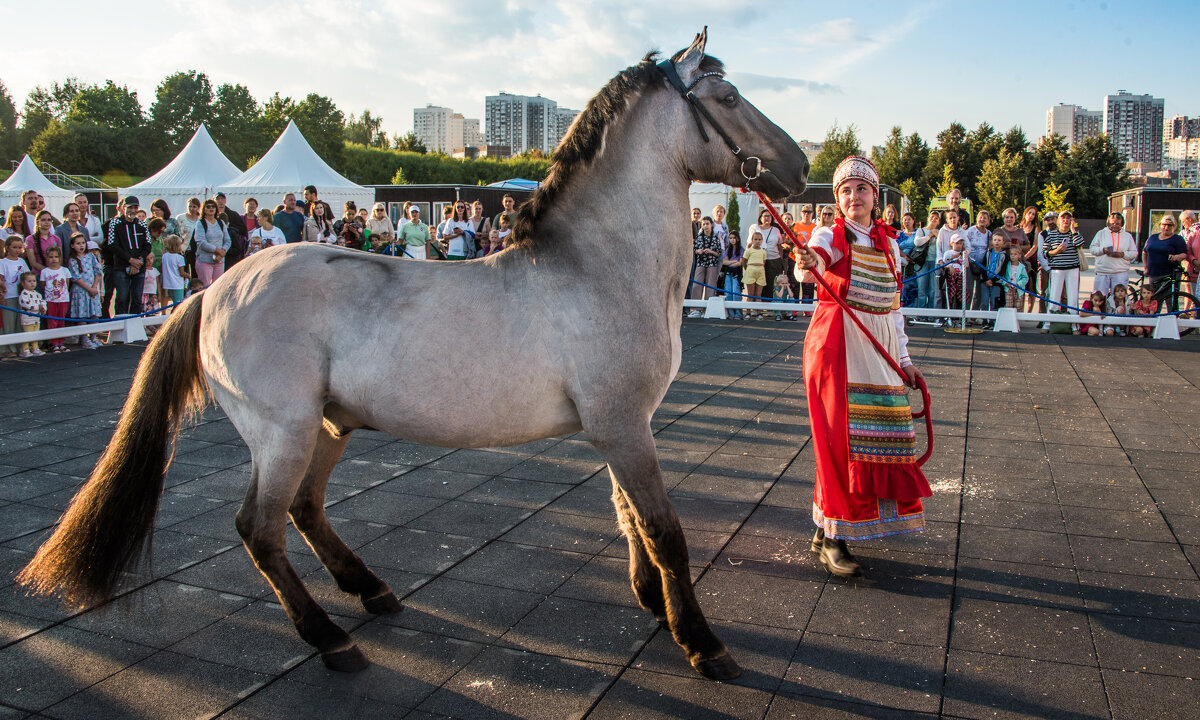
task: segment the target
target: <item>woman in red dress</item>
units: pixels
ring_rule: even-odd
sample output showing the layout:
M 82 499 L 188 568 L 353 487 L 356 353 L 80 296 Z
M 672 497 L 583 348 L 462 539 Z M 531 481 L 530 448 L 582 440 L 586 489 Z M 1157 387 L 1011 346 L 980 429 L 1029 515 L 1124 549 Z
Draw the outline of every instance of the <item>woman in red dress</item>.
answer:
M 844 577 L 860 577 L 863 572 L 845 542 L 849 539 L 862 540 L 924 530 L 922 499 L 931 495 L 930 487 L 916 461 L 915 436 L 906 386 L 915 387 L 921 374 L 908 355 L 904 319 L 899 310 L 899 253 L 894 230 L 878 220 L 878 172 L 868 158 L 850 156 L 837 167 L 833 180 L 838 216 L 833 227 L 818 228 L 800 255 L 802 269 L 819 272 L 850 308 L 849 312 L 837 304 L 823 287 L 819 289 L 819 303 L 805 340 L 803 367 L 816 463 L 813 547 L 830 573 Z M 900 365 L 907 376 L 902 380 L 847 315 L 851 311 Z

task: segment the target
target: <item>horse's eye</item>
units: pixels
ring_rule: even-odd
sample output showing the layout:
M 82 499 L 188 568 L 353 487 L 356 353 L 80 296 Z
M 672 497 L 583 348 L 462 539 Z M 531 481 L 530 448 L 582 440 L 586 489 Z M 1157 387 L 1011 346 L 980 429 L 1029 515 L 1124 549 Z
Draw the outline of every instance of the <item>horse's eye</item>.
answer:
M 732 107 L 737 104 L 737 95 L 735 92 L 731 92 L 724 97 L 722 101 L 726 106 Z

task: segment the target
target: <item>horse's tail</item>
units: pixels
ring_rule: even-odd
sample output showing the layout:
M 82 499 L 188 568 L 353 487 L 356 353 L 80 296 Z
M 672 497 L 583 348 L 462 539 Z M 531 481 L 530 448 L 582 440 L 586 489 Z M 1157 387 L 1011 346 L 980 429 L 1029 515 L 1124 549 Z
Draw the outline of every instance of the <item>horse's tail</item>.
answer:
M 56 530 L 16 579 L 36 594 L 57 595 L 70 607 L 82 608 L 111 597 L 124 571 L 137 564 L 148 544 L 176 433 L 208 402 L 199 353 L 199 337 L 202 298 L 196 295 L 180 305 L 143 353 L 114 435 L 90 477 L 72 501 Z

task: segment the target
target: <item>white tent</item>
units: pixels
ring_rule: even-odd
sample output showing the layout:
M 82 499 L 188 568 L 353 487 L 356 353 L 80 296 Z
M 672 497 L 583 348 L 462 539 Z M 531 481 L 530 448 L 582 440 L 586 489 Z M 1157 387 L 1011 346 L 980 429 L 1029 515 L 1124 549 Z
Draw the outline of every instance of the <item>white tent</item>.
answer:
M 212 195 L 218 185 L 225 183 L 240 175 L 241 171 L 223 154 L 212 139 L 205 125 L 201 124 L 189 142 L 171 162 L 154 175 L 131 187 L 120 188 L 119 193 L 122 198 L 128 195 L 137 196 L 143 208 L 148 210 L 150 202 L 156 199 L 163 199 L 169 206 L 173 216 L 185 212 L 187 200 L 192 197 L 203 199 Z
M 18 167 L 0 186 L 0 204 L 6 210 L 11 206 L 20 202 L 21 194 L 27 190 L 34 190 L 41 194 L 46 202 L 46 208 L 57 218 L 61 219 L 64 206 L 73 200 L 76 191 L 60 188 L 49 181 L 39 170 L 29 156 L 25 155 Z M 33 227 L 33 218 L 29 218 L 29 225 Z
M 258 162 L 245 172 L 217 188 L 226 193 L 229 205 L 240 209 L 246 198 L 255 197 L 261 207 L 273 208 L 282 202 L 283 195 L 289 192 L 295 193 L 299 199 L 305 186 L 312 185 L 317 188 L 320 199 L 329 204 L 336 216 L 341 216 L 345 200 L 353 200 L 359 208 L 371 206 L 375 200 L 375 190 L 358 185 L 341 176 L 318 156 L 292 121 L 288 125 L 272 147 Z
M 690 207 L 699 208 L 703 216 L 712 216 L 713 208 L 718 204 L 728 209 L 729 192 L 734 189 L 721 183 L 692 183 L 689 189 L 689 199 Z M 756 223 L 760 201 L 755 193 L 745 193 L 737 192 L 737 197 L 739 216 L 742 227 L 729 229 L 737 230 L 742 238 L 744 245 L 747 240 L 746 231 L 752 224 Z

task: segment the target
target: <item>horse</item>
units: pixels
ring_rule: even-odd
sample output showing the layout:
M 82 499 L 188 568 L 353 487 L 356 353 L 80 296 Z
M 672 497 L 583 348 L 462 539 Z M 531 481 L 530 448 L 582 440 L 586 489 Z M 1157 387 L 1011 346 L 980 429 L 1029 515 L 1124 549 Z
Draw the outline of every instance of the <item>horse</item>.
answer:
M 177 432 L 212 399 L 222 408 L 251 451 L 252 478 L 234 523 L 253 562 L 269 582 L 299 634 L 333 671 L 358 671 L 370 665 L 351 637 L 315 602 L 285 555 L 285 528 L 289 517 L 343 592 L 357 595 L 367 613 L 400 612 L 397 597 L 334 532 L 324 510 L 326 482 L 355 429 L 376 429 L 417 443 L 456 448 L 508 446 L 583 430 L 607 463 L 618 524 L 629 545 L 629 578 L 638 602 L 669 630 L 699 674 L 718 681 L 738 677 L 740 668 L 704 618 L 691 583 L 685 537 L 664 487 L 650 422 L 680 366 L 682 307 L 693 250 L 687 222 L 689 185 L 694 180 L 750 187 L 780 200 L 805 188 L 809 161 L 797 144 L 726 81 L 722 62 L 705 54 L 707 29 L 667 62 L 653 52 L 614 77 L 585 107 L 556 149 L 546 181 L 518 211 L 512 247 L 481 259 L 447 262 L 393 258 L 333 246 L 296 244 L 269 249 L 239 262 L 210 287 L 182 304 L 144 350 L 112 441 L 56 528 L 18 578 L 31 593 L 57 596 L 69 606 L 84 608 L 113 597 L 124 572 L 143 559 Z M 503 364 L 482 373 L 475 358 L 480 347 Z M 487 313 L 444 312 L 444 308 L 489 307 Z M 488 376 L 487 384 L 463 383 L 461 377 Z M 707 127 L 717 132 L 725 143 L 709 142 Z

